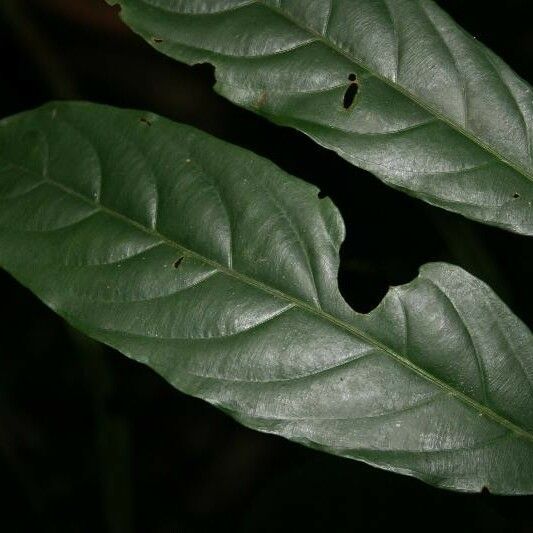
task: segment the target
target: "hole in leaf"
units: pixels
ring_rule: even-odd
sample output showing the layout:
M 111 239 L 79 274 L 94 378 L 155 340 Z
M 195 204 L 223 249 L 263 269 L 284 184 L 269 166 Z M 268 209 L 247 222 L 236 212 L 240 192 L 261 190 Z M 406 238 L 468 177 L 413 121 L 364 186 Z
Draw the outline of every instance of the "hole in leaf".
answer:
M 147 126 L 151 126 L 152 124 L 147 118 L 143 117 L 141 117 L 140 120 L 140 122 L 146 124 Z
M 514 193 L 513 196 L 514 199 L 516 199 L 520 198 L 520 194 L 518 193 Z
M 356 74 L 350 74 L 348 78 L 351 82 L 344 95 L 343 100 L 343 108 L 348 109 L 351 107 L 358 92 L 359 87 L 357 81 Z
M 318 193 L 318 198 L 321 199 L 325 198 L 327 197 L 327 193 L 323 192 L 325 191 L 320 190 Z
M 155 37 L 152 37 L 152 41 L 155 43 L 162 43 L 163 41 L 163 39 Z
M 179 258 L 173 263 L 173 266 L 176 270 L 179 267 L 182 262 L 184 258 L 183 256 Z

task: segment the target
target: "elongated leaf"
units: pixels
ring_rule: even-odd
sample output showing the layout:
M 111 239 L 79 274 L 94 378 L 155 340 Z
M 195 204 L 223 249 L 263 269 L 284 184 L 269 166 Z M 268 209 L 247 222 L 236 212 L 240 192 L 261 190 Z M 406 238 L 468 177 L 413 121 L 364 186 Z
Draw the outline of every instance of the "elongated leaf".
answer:
M 484 284 L 459 268 L 444 264 L 425 265 L 416 281 L 391 289 L 379 307 L 368 315 L 356 314 L 343 300 L 337 289 L 338 250 L 345 233 L 340 215 L 329 199 L 318 200 L 316 189 L 286 174 L 267 161 L 194 130 L 151 115 L 88 104 L 57 104 L 0 121 L 0 264 L 77 328 L 155 369 L 177 388 L 221 407 L 245 425 L 337 454 L 417 477 L 441 487 L 477 492 L 484 486 L 497 493 L 532 493 L 533 487 L 533 349 L 531 333 Z
M 190 64 L 208 62 L 216 66 L 217 90 L 228 99 L 284 125 L 295 127 L 356 165 L 370 171 L 390 185 L 439 206 L 471 218 L 525 234 L 533 235 L 533 94 L 530 86 L 509 69 L 503 61 L 461 29 L 432 0 L 107 0 L 122 7 L 122 19 L 161 52 Z

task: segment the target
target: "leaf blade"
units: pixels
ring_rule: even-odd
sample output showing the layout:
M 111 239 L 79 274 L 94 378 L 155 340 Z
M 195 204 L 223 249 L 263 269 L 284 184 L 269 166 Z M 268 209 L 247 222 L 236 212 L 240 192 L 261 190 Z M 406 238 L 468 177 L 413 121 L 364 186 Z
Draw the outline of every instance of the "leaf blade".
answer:
M 133 0 L 114 0 L 110 3 L 120 5 L 123 20 L 157 49 L 174 58 L 190 64 L 208 62 L 215 65 L 217 77 L 215 89 L 230 100 L 283 125 L 294 127 L 354 164 L 370 171 L 388 184 L 431 203 L 479 221 L 529 235 L 533 234 L 533 100 L 530 86 L 485 47 L 470 37 L 430 0 L 335 1 L 325 2 L 230 1 L 210 3 Z M 350 110 L 343 109 L 343 95 L 350 88 L 349 73 L 356 73 L 360 92 Z
M 413 475 L 439 486 L 471 491 L 487 486 L 499 493 L 531 493 L 533 438 L 533 366 L 531 334 L 485 284 L 450 264 L 425 265 L 416 281 L 390 291 L 378 308 L 368 315 L 355 314 L 340 297 L 336 283 L 338 251 L 345 233 L 340 215 L 328 199 L 318 200 L 316 189 L 282 172 L 269 162 L 189 128 L 150 115 L 148 128 L 146 114 L 86 104 L 56 104 L 0 122 L 0 264 L 66 319 L 91 336 L 154 368 L 176 387 L 223 408 L 246 425 L 385 468 Z

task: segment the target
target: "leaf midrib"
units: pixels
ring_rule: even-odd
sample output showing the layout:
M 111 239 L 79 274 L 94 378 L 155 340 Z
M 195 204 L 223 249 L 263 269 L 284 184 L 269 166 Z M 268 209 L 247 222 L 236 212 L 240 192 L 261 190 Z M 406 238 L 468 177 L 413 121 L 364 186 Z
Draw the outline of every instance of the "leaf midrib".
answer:
M 291 16 L 286 12 L 280 8 L 265 3 L 264 0 L 254 0 L 250 5 L 256 4 L 264 7 L 282 16 L 301 30 L 310 34 L 323 44 L 368 72 L 373 76 L 386 84 L 411 100 L 417 105 L 423 108 L 439 120 L 466 137 L 475 144 L 490 154 L 499 161 L 508 166 L 521 175 L 533 183 L 533 174 L 525 167 L 520 164 L 510 160 L 470 131 L 465 129 L 461 125 L 449 118 L 429 103 L 423 101 L 415 94 L 408 90 L 398 83 L 386 77 L 375 71 L 361 59 L 352 55 L 347 51 L 343 49 L 314 29 L 303 24 L 297 19 Z
M 401 364 L 481 414 L 495 421 L 508 430 L 533 443 L 533 434 L 517 425 L 506 418 L 431 374 L 377 339 L 352 325 L 319 308 L 314 307 L 308 303 L 252 278 L 232 268 L 227 267 L 192 250 L 181 245 L 177 242 L 153 229 L 149 228 L 121 213 L 105 206 L 101 203 L 89 198 L 65 185 L 46 176 L 44 181 L 61 190 L 65 193 L 86 203 L 134 227 L 139 230 L 160 240 L 184 254 L 194 258 L 243 283 L 290 302 L 301 309 L 335 325 L 385 353 Z

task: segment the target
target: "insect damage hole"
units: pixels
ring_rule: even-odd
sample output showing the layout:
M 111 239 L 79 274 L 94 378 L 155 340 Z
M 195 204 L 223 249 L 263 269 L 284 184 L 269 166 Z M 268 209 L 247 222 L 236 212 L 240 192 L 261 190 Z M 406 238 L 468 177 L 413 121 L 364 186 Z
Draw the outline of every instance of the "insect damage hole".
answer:
M 182 262 L 184 258 L 183 256 L 181 257 L 180 257 L 173 263 L 173 267 L 176 269 L 179 268 L 179 267 Z
M 348 110 L 353 104 L 354 100 L 358 93 L 359 87 L 357 80 L 357 77 L 355 73 L 350 73 L 347 79 L 351 82 L 346 91 L 343 98 L 343 107 Z
M 516 199 L 520 198 L 520 194 L 518 193 L 514 193 L 513 196 L 514 199 Z

